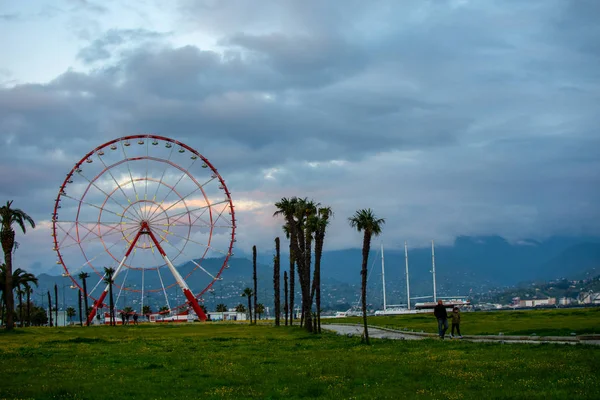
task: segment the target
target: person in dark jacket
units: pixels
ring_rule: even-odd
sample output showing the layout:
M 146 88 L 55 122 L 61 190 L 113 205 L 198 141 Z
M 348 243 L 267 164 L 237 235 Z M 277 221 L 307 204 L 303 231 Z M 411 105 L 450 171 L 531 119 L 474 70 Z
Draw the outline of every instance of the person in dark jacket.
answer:
M 448 327 L 448 317 L 447 312 L 442 300 L 438 300 L 438 304 L 434 308 L 434 315 L 437 319 L 438 323 L 438 327 L 439 337 L 443 340 Z

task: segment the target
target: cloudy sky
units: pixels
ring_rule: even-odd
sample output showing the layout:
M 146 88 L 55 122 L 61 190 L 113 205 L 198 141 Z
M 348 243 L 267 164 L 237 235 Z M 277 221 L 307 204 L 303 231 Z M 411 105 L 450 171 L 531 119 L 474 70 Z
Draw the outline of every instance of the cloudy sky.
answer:
M 282 221 L 273 219 L 273 203 L 284 196 L 306 196 L 334 208 L 335 217 L 327 238 L 326 249 L 359 247 L 361 238 L 348 227 L 347 218 L 357 209 L 370 207 L 387 221 L 383 241 L 393 247 L 405 241 L 421 246 L 431 239 L 450 244 L 457 235 L 501 235 L 511 240 L 561 235 L 600 234 L 600 113 L 600 2 L 593 0 L 500 0 L 496 1 L 434 0 L 377 1 L 237 0 L 122 1 L 110 0 L 0 0 L 0 200 L 12 200 L 34 218 L 40 227 L 17 238 L 25 250 L 17 251 L 17 264 L 36 273 L 54 267 L 49 221 L 59 185 L 77 160 L 93 148 L 113 138 L 139 133 L 155 133 L 176 139 L 197 149 L 217 167 L 230 188 L 238 214 L 238 251 L 248 252 L 253 244 L 269 253 Z

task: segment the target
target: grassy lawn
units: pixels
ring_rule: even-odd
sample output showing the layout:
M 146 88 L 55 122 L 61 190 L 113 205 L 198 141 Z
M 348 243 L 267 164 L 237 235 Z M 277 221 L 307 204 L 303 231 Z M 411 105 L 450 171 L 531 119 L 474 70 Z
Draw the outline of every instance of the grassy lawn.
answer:
M 600 307 L 582 309 L 557 309 L 514 311 L 475 312 L 461 312 L 461 333 L 468 335 L 496 335 L 501 332 L 507 335 L 530 335 L 534 333 L 539 336 L 569 336 L 573 331 L 577 334 L 600 334 Z M 432 313 L 426 314 L 413 314 L 393 316 L 383 316 L 369 317 L 368 322 L 371 325 L 400 329 L 437 333 L 437 323 Z M 323 323 L 362 323 L 362 317 L 350 317 L 323 320 Z
M 393 341 L 375 340 L 372 346 L 360 345 L 358 339 L 326 334 L 320 336 L 310 335 L 297 328 L 212 324 L 186 324 L 181 326 L 151 325 L 132 327 L 104 327 L 30 328 L 11 333 L 0 332 L 0 399 L 112 399 L 135 398 L 141 399 L 258 398 L 315 398 L 348 399 L 353 398 L 486 399 L 599 399 L 600 393 L 600 348 L 591 346 L 482 344 L 428 339 L 421 341 Z

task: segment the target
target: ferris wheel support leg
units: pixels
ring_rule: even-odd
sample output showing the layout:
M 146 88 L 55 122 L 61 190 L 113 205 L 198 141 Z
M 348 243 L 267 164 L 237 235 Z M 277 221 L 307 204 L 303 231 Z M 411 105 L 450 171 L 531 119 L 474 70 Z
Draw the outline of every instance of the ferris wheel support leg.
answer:
M 174 266 L 164 251 L 162 247 L 156 238 L 152 231 L 148 230 L 149 235 L 154 242 L 158 250 L 162 256 L 174 277 L 177 283 L 181 288 L 183 293 L 194 310 L 199 319 L 204 322 L 208 318 L 204 312 L 200 306 L 197 300 L 189 288 L 189 287 L 183 278 Z
M 87 319 L 87 325 L 91 324 L 97 312 L 97 309 L 102 305 L 105 298 L 108 293 L 110 285 L 107 284 L 104 290 L 101 295 L 98 299 L 94 304 L 92 309 Z M 112 276 L 113 282 L 121 270 L 126 260 L 130 254 L 143 231 L 143 229 L 140 229 L 136 236 L 130 245 L 125 255 L 119 264 Z

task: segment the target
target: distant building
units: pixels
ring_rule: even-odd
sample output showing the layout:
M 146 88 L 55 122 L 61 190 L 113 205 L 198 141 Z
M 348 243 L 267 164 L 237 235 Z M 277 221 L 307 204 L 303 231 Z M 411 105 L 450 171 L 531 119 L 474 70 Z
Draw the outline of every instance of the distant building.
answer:
M 562 297 L 558 299 L 558 304 L 563 306 L 568 305 L 575 303 L 576 303 L 577 300 L 573 298 L 566 297 Z
M 519 301 L 519 306 L 522 307 L 535 307 L 540 306 L 555 305 L 556 303 L 556 298 L 550 297 L 546 298 L 540 298 L 524 299 Z
M 589 291 L 591 292 L 581 292 L 578 297 L 579 302 L 582 304 L 600 304 L 600 293 L 598 292 L 593 292 Z

